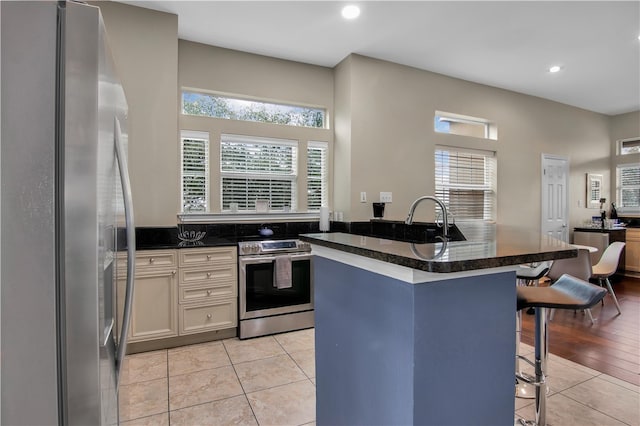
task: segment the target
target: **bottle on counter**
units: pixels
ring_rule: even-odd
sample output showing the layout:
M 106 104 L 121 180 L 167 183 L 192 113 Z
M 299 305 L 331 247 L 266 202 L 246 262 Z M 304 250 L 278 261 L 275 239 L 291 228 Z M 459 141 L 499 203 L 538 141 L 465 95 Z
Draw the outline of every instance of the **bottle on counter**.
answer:
M 615 220 L 613 219 L 618 219 L 618 216 L 615 204 L 613 201 L 611 204 L 610 219 Z

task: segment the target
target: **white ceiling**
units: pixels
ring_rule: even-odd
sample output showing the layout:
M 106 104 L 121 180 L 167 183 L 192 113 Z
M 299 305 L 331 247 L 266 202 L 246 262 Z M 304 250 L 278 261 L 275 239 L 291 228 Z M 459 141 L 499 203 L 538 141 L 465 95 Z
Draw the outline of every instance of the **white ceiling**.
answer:
M 548 99 L 608 115 L 640 110 L 640 1 L 492 1 L 358 1 L 350 2 L 318 1 L 138 1 L 121 2 L 178 15 L 178 38 L 232 49 L 328 67 L 333 67 L 351 53 L 382 59 L 467 80 Z M 347 21 L 340 16 L 341 7 L 351 3 L 360 5 L 361 15 L 357 20 Z M 547 70 L 552 64 L 563 67 L 559 73 L 551 74 Z

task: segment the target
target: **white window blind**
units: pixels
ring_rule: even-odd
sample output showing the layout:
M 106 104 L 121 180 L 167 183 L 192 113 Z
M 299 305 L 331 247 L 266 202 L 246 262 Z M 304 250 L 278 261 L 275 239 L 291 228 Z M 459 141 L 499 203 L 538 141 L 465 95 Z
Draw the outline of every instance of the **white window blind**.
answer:
M 238 203 L 239 210 L 255 210 L 255 200 L 269 200 L 271 210 L 283 210 L 288 207 L 293 211 L 297 209 L 296 196 L 297 170 L 297 142 L 278 139 L 249 137 L 234 135 L 221 135 L 221 181 L 222 209 L 227 211 L 230 207 L 230 203 Z
M 495 220 L 496 192 L 496 173 L 497 163 L 494 152 L 462 149 L 451 147 L 437 146 L 435 153 L 435 186 L 436 196 L 444 202 L 457 220 L 479 220 L 490 221 Z
M 201 212 L 208 211 L 209 207 L 208 197 L 209 191 L 209 158 L 208 153 L 209 139 L 207 133 L 197 132 L 181 131 L 181 151 L 182 155 L 181 162 L 181 190 L 182 212 Z
M 309 142 L 307 150 L 307 207 L 309 211 L 319 211 L 321 206 L 328 206 L 327 182 L 328 168 L 327 166 L 328 146 L 327 142 Z
M 640 212 L 640 163 L 638 164 L 630 164 L 620 165 L 617 167 L 618 207 L 621 212 Z

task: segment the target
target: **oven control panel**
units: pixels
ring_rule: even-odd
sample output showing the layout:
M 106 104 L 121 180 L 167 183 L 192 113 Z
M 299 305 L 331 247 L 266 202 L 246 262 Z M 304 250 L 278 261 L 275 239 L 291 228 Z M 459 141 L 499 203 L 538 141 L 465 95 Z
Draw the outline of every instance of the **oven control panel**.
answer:
M 268 254 L 275 253 L 311 252 L 311 248 L 310 244 L 306 242 L 298 240 L 280 240 L 276 241 L 240 242 L 238 245 L 238 255 L 245 255 Z

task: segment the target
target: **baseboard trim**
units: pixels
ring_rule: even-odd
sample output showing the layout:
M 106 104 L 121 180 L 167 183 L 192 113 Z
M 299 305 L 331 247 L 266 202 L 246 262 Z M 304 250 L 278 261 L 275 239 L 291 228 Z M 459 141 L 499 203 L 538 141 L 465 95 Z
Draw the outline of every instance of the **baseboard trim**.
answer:
M 129 343 L 127 346 L 127 354 L 131 354 L 171 348 L 193 344 L 202 343 L 236 337 L 237 335 L 237 327 L 234 328 L 226 329 L 169 338 L 153 340 L 142 342 Z

